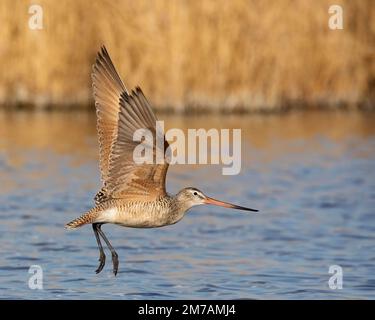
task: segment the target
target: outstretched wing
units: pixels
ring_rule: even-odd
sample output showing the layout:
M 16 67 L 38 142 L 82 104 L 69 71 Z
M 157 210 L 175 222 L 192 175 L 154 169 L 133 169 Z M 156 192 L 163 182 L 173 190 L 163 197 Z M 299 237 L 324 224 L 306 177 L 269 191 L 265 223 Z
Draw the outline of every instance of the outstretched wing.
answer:
M 119 104 L 120 110 L 116 138 L 111 153 L 110 159 L 108 180 L 106 180 L 106 185 L 108 193 L 113 198 L 126 198 L 134 200 L 152 201 L 166 195 L 165 183 L 168 166 L 168 162 L 165 156 L 165 152 L 168 147 L 162 128 L 157 128 L 157 120 L 153 112 L 149 103 L 140 88 L 136 88 L 130 95 L 125 92 L 121 95 Z M 144 155 L 148 153 L 152 155 L 152 159 L 148 159 L 147 163 L 139 163 L 135 150 L 142 143 L 145 152 Z M 151 139 L 144 139 L 140 141 L 134 141 L 134 135 L 138 129 L 141 136 L 147 132 L 151 135 Z M 157 156 L 159 156 L 162 163 L 156 164 Z
M 119 104 L 121 93 L 127 93 L 127 90 L 120 78 L 117 72 L 105 47 L 103 46 L 97 56 L 93 69 L 92 78 L 94 95 L 97 117 L 97 128 L 99 143 L 99 163 L 102 181 L 105 185 L 109 175 L 109 170 L 110 156 L 112 145 L 116 140 L 118 120 L 118 116 L 120 107 Z

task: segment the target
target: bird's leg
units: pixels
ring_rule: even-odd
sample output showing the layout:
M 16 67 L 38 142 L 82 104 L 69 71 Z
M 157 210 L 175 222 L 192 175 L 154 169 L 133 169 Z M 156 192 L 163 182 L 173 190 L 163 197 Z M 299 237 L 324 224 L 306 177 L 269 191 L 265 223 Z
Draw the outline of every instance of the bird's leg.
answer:
M 119 262 L 118 259 L 118 255 L 114 249 L 109 241 L 104 234 L 104 233 L 101 229 L 101 225 L 99 225 L 97 230 L 103 239 L 106 243 L 108 247 L 111 252 L 112 256 L 113 268 L 113 272 L 115 276 L 116 276 L 118 269 Z
M 100 224 L 95 223 L 93 224 L 92 225 L 93 229 L 97 242 L 100 253 L 100 255 L 99 259 L 100 263 L 96 271 L 97 274 L 100 273 L 105 265 L 106 256 L 105 255 L 101 242 L 99 235 L 98 230 L 100 230 Z

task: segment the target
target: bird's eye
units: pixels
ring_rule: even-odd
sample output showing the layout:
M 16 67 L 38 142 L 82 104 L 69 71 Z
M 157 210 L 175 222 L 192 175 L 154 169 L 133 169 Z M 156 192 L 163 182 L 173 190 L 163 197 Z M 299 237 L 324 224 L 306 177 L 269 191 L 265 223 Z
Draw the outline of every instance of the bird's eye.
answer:
M 199 194 L 196 192 L 192 193 L 196 196 Z

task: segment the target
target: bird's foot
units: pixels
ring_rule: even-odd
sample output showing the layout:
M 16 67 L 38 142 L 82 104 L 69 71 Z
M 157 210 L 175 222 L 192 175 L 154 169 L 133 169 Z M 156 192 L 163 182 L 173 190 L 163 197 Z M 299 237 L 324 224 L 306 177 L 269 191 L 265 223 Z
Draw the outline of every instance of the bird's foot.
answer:
M 113 272 L 115 276 L 117 275 L 119 263 L 118 256 L 116 252 L 112 252 L 112 256 L 113 268 Z
M 104 253 L 102 255 L 101 253 L 99 259 L 100 263 L 96 271 L 95 270 L 96 274 L 97 274 L 101 272 L 105 265 L 105 263 L 106 257 Z

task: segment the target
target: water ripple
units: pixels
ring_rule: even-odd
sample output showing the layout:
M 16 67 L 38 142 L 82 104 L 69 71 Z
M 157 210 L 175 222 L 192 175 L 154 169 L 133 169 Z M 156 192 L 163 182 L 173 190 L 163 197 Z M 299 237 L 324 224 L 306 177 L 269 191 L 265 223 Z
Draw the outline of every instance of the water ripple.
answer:
M 259 299 L 267 298 L 276 299 L 375 299 L 375 255 L 373 251 L 375 224 L 375 139 L 374 118 L 356 116 L 344 117 L 324 114 L 315 118 L 318 124 L 333 116 L 325 132 L 315 131 L 315 125 L 306 126 L 304 117 L 295 122 L 288 118 L 252 118 L 220 119 L 222 125 L 244 127 L 243 157 L 241 174 L 236 176 L 221 176 L 218 166 L 173 167 L 168 177 L 168 189 L 173 192 L 187 185 L 195 185 L 213 197 L 257 208 L 262 214 L 245 214 L 216 207 L 193 208 L 181 222 L 170 227 L 146 230 L 131 229 L 107 226 L 103 229 L 120 256 L 120 269 L 116 278 L 112 272 L 111 254 L 106 247 L 107 261 L 101 274 L 96 274 L 99 254 L 95 238 L 90 226 L 80 228 L 75 232 L 68 232 L 63 228 L 64 224 L 90 208 L 93 196 L 100 186 L 94 126 L 74 135 L 85 137 L 77 142 L 59 139 L 70 126 L 72 119 L 62 125 L 63 130 L 49 143 L 33 145 L 18 132 L 8 133 L 11 143 L 5 142 L 0 135 L 0 144 L 7 146 L 0 153 L 0 209 L 2 221 L 0 228 L 2 254 L 0 258 L 0 298 L 33 299 Z M 44 290 L 32 290 L 28 289 L 29 269 L 31 265 L 39 265 L 43 268 Z M 343 290 L 331 290 L 328 285 L 330 265 L 340 265 L 343 269 Z M 192 120 L 191 126 L 204 126 L 211 121 Z M 293 132 L 293 126 L 301 126 L 297 136 Z M 41 135 L 39 141 L 46 141 L 46 135 Z

